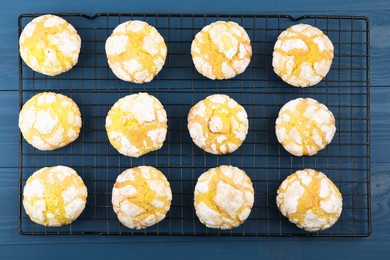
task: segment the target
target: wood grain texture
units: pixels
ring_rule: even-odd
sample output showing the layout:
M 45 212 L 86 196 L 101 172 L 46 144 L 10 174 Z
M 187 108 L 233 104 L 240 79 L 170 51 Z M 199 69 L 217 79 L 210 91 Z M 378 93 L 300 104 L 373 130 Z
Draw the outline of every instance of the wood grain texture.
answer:
M 372 153 L 371 162 L 374 163 L 380 162 L 381 163 L 389 162 L 390 146 L 390 134 L 389 136 L 388 131 L 390 124 L 390 112 L 389 105 L 388 101 L 390 97 L 390 89 L 385 87 L 371 87 L 371 107 L 370 111 L 371 117 L 371 155 Z
M 201 12 L 199 13 L 210 12 L 241 12 L 282 11 L 352 11 L 356 10 L 363 11 L 373 11 L 390 10 L 388 2 L 384 0 L 362 1 L 346 0 L 341 2 L 337 0 L 329 0 L 325 3 L 321 0 L 315 0 L 311 1 L 299 0 L 292 2 L 287 2 L 283 0 L 279 0 L 260 2 L 253 4 L 253 2 L 247 0 L 243 1 L 238 4 L 236 0 L 215 1 L 211 2 L 206 0 L 190 1 L 170 0 L 163 1 L 155 0 L 150 0 L 146 3 L 141 3 L 136 0 L 127 1 L 125 5 L 121 0 L 102 1 L 97 6 L 96 1 L 90 0 L 83 1 L 71 0 L 61 4 L 57 2 L 45 0 L 38 3 L 15 0 L 12 4 L 8 4 L 6 10 L 3 10 L 4 13 L 15 13 L 27 10 L 27 12 L 44 12 L 51 11 L 62 12 L 66 11 L 79 12 L 84 9 L 87 13 L 100 12 L 152 12 L 152 8 L 160 12 L 174 12 L 178 13 L 183 12 L 192 13 Z
M 19 132 L 18 125 L 19 101 L 19 96 L 18 92 L 13 92 L 8 91 L 4 92 L 1 92 L 0 99 L 0 104 L 2 104 L 2 108 L 0 111 L 1 124 L 0 139 L 1 148 L 0 151 L 0 166 L 6 166 L 10 167 L 18 165 L 18 148 Z
M 378 239 L 379 245 L 371 244 L 369 247 L 364 240 L 358 240 L 342 241 L 338 240 L 326 241 L 283 240 L 275 241 L 228 241 L 224 240 L 214 241 L 208 241 L 203 239 L 202 241 L 186 242 L 173 242 L 157 243 L 153 242 L 143 243 L 123 243 L 109 244 L 105 243 L 77 244 L 54 244 L 14 246 L 0 246 L 0 256 L 3 259 L 21 259 L 25 258 L 26 252 L 33 252 L 34 257 L 42 259 L 47 259 L 61 256 L 61 259 L 89 259 L 93 257 L 97 259 L 109 259 L 122 258 L 126 256 L 137 259 L 183 259 L 183 257 L 191 259 L 237 259 L 313 259 L 314 254 L 316 259 L 343 259 L 347 256 L 364 259 L 365 256 L 369 256 L 369 259 L 387 259 L 380 249 L 380 242 Z
M 97 2 L 91 0 L 81 1 L 71 0 L 61 5 L 55 1 L 44 0 L 39 2 L 38 1 L 2 1 L 4 7 L 0 11 L 0 51 L 0 89 L 15 90 L 0 92 L 0 119 L 0 171 L 0 259 L 23 259 L 31 256 L 44 258 L 61 256 L 65 258 L 110 258 L 128 256 L 132 258 L 156 258 L 167 257 L 175 259 L 191 256 L 195 258 L 210 259 L 223 258 L 262 259 L 311 259 L 314 253 L 319 260 L 322 256 L 327 258 L 388 259 L 390 248 L 388 244 L 390 237 L 390 162 L 390 136 L 388 132 L 390 125 L 390 106 L 388 102 L 390 95 L 390 68 L 389 64 L 390 54 L 390 5 L 387 0 L 368 1 L 362 0 L 330 1 L 302 1 L 288 2 L 281 0 L 254 3 L 248 0 L 239 2 L 230 0 L 209 2 L 205 0 L 193 1 L 168 1 L 150 0 L 146 2 L 130 1 L 125 4 L 119 0 Z M 19 131 L 17 127 L 18 101 L 18 60 L 17 37 L 17 16 L 22 13 L 82 12 L 86 13 L 107 12 L 173 12 L 180 13 L 227 12 L 260 13 L 271 12 L 275 13 L 318 14 L 325 10 L 334 14 L 367 15 L 371 21 L 371 108 L 372 214 L 373 232 L 370 237 L 359 239 L 275 238 L 179 237 L 129 237 L 87 236 L 20 236 L 17 231 L 17 209 L 18 199 L 17 160 Z
M 390 19 L 389 12 L 375 12 L 370 16 L 370 26 L 371 24 L 370 37 L 371 41 L 370 42 L 371 69 L 370 73 L 371 79 L 371 86 L 379 86 L 386 87 L 390 85 L 390 67 L 382 65 L 390 63 L 390 55 L 382 55 L 388 52 L 390 45 Z

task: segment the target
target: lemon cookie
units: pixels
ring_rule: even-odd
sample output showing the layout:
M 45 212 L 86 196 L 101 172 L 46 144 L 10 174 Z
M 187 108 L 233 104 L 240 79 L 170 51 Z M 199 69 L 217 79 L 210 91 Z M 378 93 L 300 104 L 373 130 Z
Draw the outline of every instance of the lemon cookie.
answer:
M 34 96 L 24 104 L 19 115 L 19 127 L 26 141 L 37 149 L 45 151 L 60 148 L 76 140 L 79 135 L 82 122 L 79 108 L 73 100 L 65 95 L 48 92 L 44 92 Z
M 275 73 L 279 76 L 286 82 L 291 85 L 298 87 L 307 87 L 312 86 L 318 83 L 326 76 L 330 69 L 334 54 L 334 48 L 332 43 L 328 37 L 323 32 L 317 28 L 306 24 L 298 24 L 293 26 L 292 26 L 280 34 L 276 43 L 275 43 L 272 62 Z
M 320 150 L 324 149 L 332 140 L 336 131 L 335 119 L 331 111 L 326 106 L 311 98 L 298 98 L 288 102 L 283 106 L 279 112 L 279 115 L 276 121 L 276 135 L 278 140 L 289 153 L 298 156 L 306 155 L 310 156 L 315 154 Z
M 138 157 L 147 153 L 161 148 L 165 140 L 167 132 L 167 117 L 166 112 L 158 99 L 146 93 L 141 93 L 137 94 L 132 94 L 118 100 L 107 114 L 106 121 L 106 129 L 109 140 L 113 147 L 117 149 L 119 153 L 127 156 Z
M 225 154 L 234 152 L 242 143 L 245 139 L 248 131 L 248 120 L 246 110 L 229 96 L 220 94 L 215 94 L 209 96 L 192 107 L 188 115 L 188 128 L 193 141 L 197 146 L 210 153 L 215 154 Z
M 119 221 L 124 225 L 133 229 L 139 229 L 149 227 L 163 220 L 170 208 L 172 197 L 171 189 L 169 183 L 164 175 L 160 171 L 153 167 L 149 166 L 140 166 L 126 170 L 118 176 L 114 185 L 112 193 L 112 200 L 113 208 L 118 217 Z
M 280 212 L 299 227 L 308 231 L 319 231 L 331 227 L 338 219 L 342 211 L 342 196 L 335 184 L 324 174 L 311 169 L 305 169 L 296 172 L 287 177 L 281 184 L 277 192 L 276 202 Z
M 167 48 L 163 38 L 157 30 L 152 26 L 142 21 L 135 20 L 125 22 L 117 26 L 110 37 L 106 40 L 105 48 L 109 66 L 115 75 L 122 80 L 137 83 L 144 83 L 149 82 L 157 75 L 164 65 L 167 53 Z
M 249 64 L 252 53 L 252 49 L 249 36 L 243 27 L 234 22 L 218 21 L 204 27 L 200 32 L 196 34 L 191 46 L 191 51 L 193 62 L 198 72 L 210 79 L 214 80 L 229 79 L 234 77 L 238 74 L 243 73 Z
M 216 168 L 213 168 L 202 174 L 198 179 L 195 189 L 194 204 L 197 216 L 201 222 L 210 228 L 229 229 L 237 227 L 243 223 L 248 217 L 254 202 L 254 190 L 250 179 L 245 172 L 238 168 L 231 166 L 223 165 Z
M 79 175 L 71 168 L 64 166 L 56 166 L 54 167 L 46 167 L 39 170 L 29 177 L 23 191 L 23 205 L 27 214 L 33 222 L 46 226 L 62 226 L 70 223 L 77 219 L 84 209 L 86 204 L 87 194 L 87 189 Z
M 81 45 L 81 39 L 72 25 L 62 18 L 57 16 L 48 14 L 40 16 L 34 19 L 26 25 L 21 34 L 19 40 L 20 54 L 25 63 L 33 70 L 46 75 L 53 76 L 60 74 L 69 70 L 77 64 Z

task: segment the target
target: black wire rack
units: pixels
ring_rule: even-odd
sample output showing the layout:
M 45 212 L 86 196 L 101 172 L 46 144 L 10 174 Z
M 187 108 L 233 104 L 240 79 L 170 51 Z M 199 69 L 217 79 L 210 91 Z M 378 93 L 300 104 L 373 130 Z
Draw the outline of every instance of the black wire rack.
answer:
M 83 40 L 78 64 L 70 71 L 55 77 L 48 77 L 34 72 L 19 59 L 20 79 L 20 108 L 31 96 L 44 91 L 52 91 L 68 95 L 79 105 L 83 119 L 83 127 L 78 139 L 66 147 L 48 152 L 37 151 L 20 136 L 19 193 L 19 230 L 21 234 L 31 235 L 66 234 L 227 236 L 295 236 L 353 237 L 368 236 L 371 232 L 370 195 L 370 161 L 369 20 L 364 17 L 342 16 L 304 16 L 297 18 L 286 15 L 247 15 L 179 14 L 99 14 L 92 16 L 81 14 L 58 14 L 74 26 Z M 312 168 L 324 172 L 332 179 L 342 192 L 344 205 L 342 215 L 336 224 L 328 230 L 312 233 L 298 229 L 279 213 L 275 200 L 277 189 L 282 180 L 295 171 L 304 168 Z M 121 97 L 137 92 L 147 92 L 157 97 L 165 107 L 168 115 L 168 130 L 167 139 L 162 149 L 138 158 L 123 157 L 109 144 L 104 126 L 105 116 L 112 105 Z M 252 179 L 255 191 L 255 204 L 249 217 L 244 224 L 235 229 L 222 231 L 207 228 L 198 221 L 193 208 L 193 192 L 198 176 L 209 169 L 223 164 L 234 165 L 244 170 Z M 81 216 L 71 224 L 57 228 L 44 227 L 33 223 L 26 214 L 22 205 L 22 191 L 28 177 L 42 167 L 62 164 L 74 168 L 83 179 L 88 189 L 87 206 Z M 316 26 L 329 36 L 335 47 L 335 55 L 330 72 L 318 85 L 308 88 L 295 88 L 281 81 L 272 70 L 272 55 L 274 43 L 281 32 L 292 25 L 301 22 Z M 150 165 L 158 168 L 165 174 L 170 182 L 173 193 L 171 209 L 164 220 L 155 226 L 142 230 L 129 229 L 120 224 L 111 206 L 111 191 L 116 178 L 123 170 L 140 165 Z M 168 49 L 167 60 L 162 70 L 152 82 L 145 84 L 133 84 L 117 79 L 109 69 L 104 49 L 105 41 L 117 25 L 126 20 L 143 20 L 156 27 L 165 39 Z M 249 117 L 249 132 L 243 145 L 234 153 L 221 156 L 207 154 L 193 144 L 187 129 L 187 115 L 191 106 L 207 96 L 216 93 L 223 93 L 229 95 L 245 107 Z M 253 54 L 250 65 L 244 73 L 230 80 L 214 81 L 206 79 L 197 72 L 192 63 L 190 48 L 194 35 L 206 25 L 217 20 L 228 20 L 237 22 L 245 28 L 252 42 Z M 276 116 L 283 103 L 298 97 L 311 97 L 327 105 L 336 118 L 337 132 L 331 144 L 314 157 L 296 157 L 289 154 L 278 144 L 274 131 Z M 41 14 L 24 14 L 19 17 L 19 35 L 27 23 Z

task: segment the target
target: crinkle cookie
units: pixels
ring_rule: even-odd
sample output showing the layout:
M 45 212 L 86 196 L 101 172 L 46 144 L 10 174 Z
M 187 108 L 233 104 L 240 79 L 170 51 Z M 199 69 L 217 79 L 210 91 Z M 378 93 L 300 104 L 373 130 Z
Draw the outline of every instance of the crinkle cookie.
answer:
M 69 70 L 77 64 L 81 45 L 81 40 L 74 27 L 62 18 L 57 16 L 48 14 L 40 16 L 34 19 L 26 25 L 21 34 L 19 40 L 20 54 L 25 63 L 33 70 L 46 75 L 55 76 Z
M 318 83 L 326 76 L 330 69 L 334 54 L 334 48 L 332 43 L 328 37 L 323 32 L 317 28 L 307 24 L 298 24 L 293 26 L 292 26 L 280 34 L 276 43 L 275 43 L 272 62 L 275 73 L 287 83 L 296 87 L 307 87 L 312 86 Z
M 117 26 L 111 35 L 106 41 L 105 48 L 109 66 L 115 75 L 122 80 L 137 83 L 144 83 L 149 82 L 157 75 L 164 65 L 167 53 L 167 48 L 163 38 L 157 30 L 152 26 L 142 21 L 135 20 L 125 22 Z
M 34 96 L 24 104 L 19 115 L 19 127 L 23 135 L 27 142 L 36 148 L 44 151 L 51 150 L 63 147 L 76 140 L 79 135 L 82 122 L 79 108 L 73 100 L 65 95 L 48 92 L 44 92 Z
M 118 176 L 112 192 L 112 202 L 114 210 L 120 222 L 124 225 L 130 228 L 135 229 L 147 228 L 163 220 L 170 208 L 172 197 L 170 185 L 165 176 L 160 171 L 153 167 L 149 166 L 140 166 L 126 170 Z
M 332 226 L 338 219 L 342 211 L 342 196 L 335 184 L 324 174 L 311 169 L 305 169 L 296 172 L 287 177 L 281 184 L 277 192 L 276 202 L 281 213 L 300 228 L 310 231 L 318 231 L 326 229 Z
M 244 108 L 229 96 L 220 94 L 215 94 L 209 96 L 192 107 L 188 115 L 188 128 L 193 141 L 197 146 L 210 153 L 215 154 L 225 154 L 234 152 L 242 143 L 245 139 L 248 131 L 248 121 L 247 114 Z
M 46 167 L 39 170 L 29 177 L 23 191 L 23 205 L 27 214 L 33 222 L 46 226 L 62 226 L 70 223 L 77 219 L 84 209 L 86 204 L 87 196 L 87 189 L 81 177 L 71 168 L 64 166 L 56 166 L 54 167 Z
M 161 148 L 165 140 L 167 132 L 167 117 L 166 112 L 158 99 L 146 93 L 139 93 L 126 96 L 120 99 L 116 102 L 108 113 L 105 126 L 109 140 L 113 147 L 120 153 L 127 156 L 138 157 L 147 153 Z
M 252 49 L 249 36 L 243 27 L 234 22 L 218 21 L 204 27 L 200 32 L 196 34 L 191 46 L 191 51 L 193 62 L 198 72 L 210 79 L 214 80 L 229 79 L 234 77 L 239 74 L 243 73 L 249 64 L 252 53 Z
M 336 131 L 335 119 L 331 111 L 326 106 L 311 98 L 298 98 L 288 102 L 283 106 L 279 112 L 279 115 L 276 121 L 276 135 L 278 140 L 288 152 L 296 156 L 308 155 L 309 156 L 317 154 L 317 152 L 325 148 L 332 140 Z
M 198 179 L 195 189 L 194 204 L 197 216 L 203 224 L 210 228 L 225 229 L 229 229 L 237 227 L 243 223 L 248 217 L 254 202 L 254 190 L 250 179 L 245 172 L 238 168 L 231 166 L 223 165 L 216 168 L 213 168 L 202 174 Z

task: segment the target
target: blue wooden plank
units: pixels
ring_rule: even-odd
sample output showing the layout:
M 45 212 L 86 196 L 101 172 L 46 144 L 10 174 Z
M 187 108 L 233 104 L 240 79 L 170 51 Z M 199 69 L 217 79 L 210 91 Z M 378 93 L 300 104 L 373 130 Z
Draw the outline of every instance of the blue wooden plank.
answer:
M 280 0 L 269 1 L 254 3 L 249 0 L 242 1 L 239 5 L 236 0 L 215 1 L 211 2 L 206 0 L 191 1 L 169 0 L 164 1 L 154 0 L 150 0 L 147 2 L 140 2 L 136 0 L 128 1 L 124 4 L 122 0 L 101 1 L 98 3 L 92 0 L 80 1 L 74 0 L 70 0 L 60 4 L 54 1 L 27 2 L 22 0 L 16 0 L 6 4 L 7 7 L 4 13 L 8 12 L 23 11 L 37 12 L 54 11 L 58 12 L 69 11 L 78 12 L 81 10 L 86 10 L 90 13 L 99 11 L 104 12 L 118 12 L 118 10 L 124 12 L 149 12 L 153 9 L 162 12 L 203 12 L 247 12 L 270 11 L 335 11 L 340 10 L 344 11 L 365 10 L 376 10 L 378 11 L 390 9 L 388 2 L 384 0 L 365 1 L 363 0 L 356 1 L 350 0 L 343 1 L 331 0 L 324 1 L 318 0 L 309 1 L 299 0 L 292 2 L 288 2 Z
M 316 241 L 310 241 L 301 239 L 294 241 L 288 241 L 287 239 L 276 241 L 243 241 L 231 240 L 227 241 L 223 240 L 218 242 L 202 239 L 202 241 L 172 243 L 168 242 L 164 243 L 120 243 L 116 244 L 96 243 L 87 245 L 81 244 L 64 244 L 9 246 L 0 246 L 0 256 L 3 259 L 25 259 L 26 255 L 39 259 L 51 259 L 55 258 L 62 259 L 121 259 L 125 256 L 129 258 L 140 259 L 250 259 L 344 259 L 351 257 L 358 259 L 386 259 L 388 250 L 385 251 L 383 245 L 387 242 L 383 241 L 378 243 L 368 243 L 363 240 L 352 240 L 346 241 L 340 240 Z
M 17 126 L 18 124 L 19 102 L 19 96 L 18 92 L 5 91 L 7 92 L 1 92 L 0 97 L 0 102 L 2 109 L 0 109 L 0 115 L 1 121 L 0 142 L 1 146 L 0 153 L 0 166 L 17 166 L 18 158 L 18 150 L 19 130 Z
M 388 101 L 390 97 L 390 93 L 389 88 L 385 87 L 377 87 L 379 88 L 372 87 L 371 90 L 371 155 L 372 153 L 371 162 L 389 162 L 390 147 L 390 143 L 388 131 L 390 123 L 389 119 L 390 117 L 390 112 L 389 105 Z
M 371 69 L 370 73 L 372 86 L 389 86 L 390 76 L 390 66 L 383 66 L 383 64 L 388 64 L 390 61 L 390 55 L 382 55 L 388 52 L 390 44 L 390 19 L 389 12 L 375 12 L 370 16 L 371 20 L 370 21 L 371 25 L 370 36 L 371 41 L 370 42 Z

